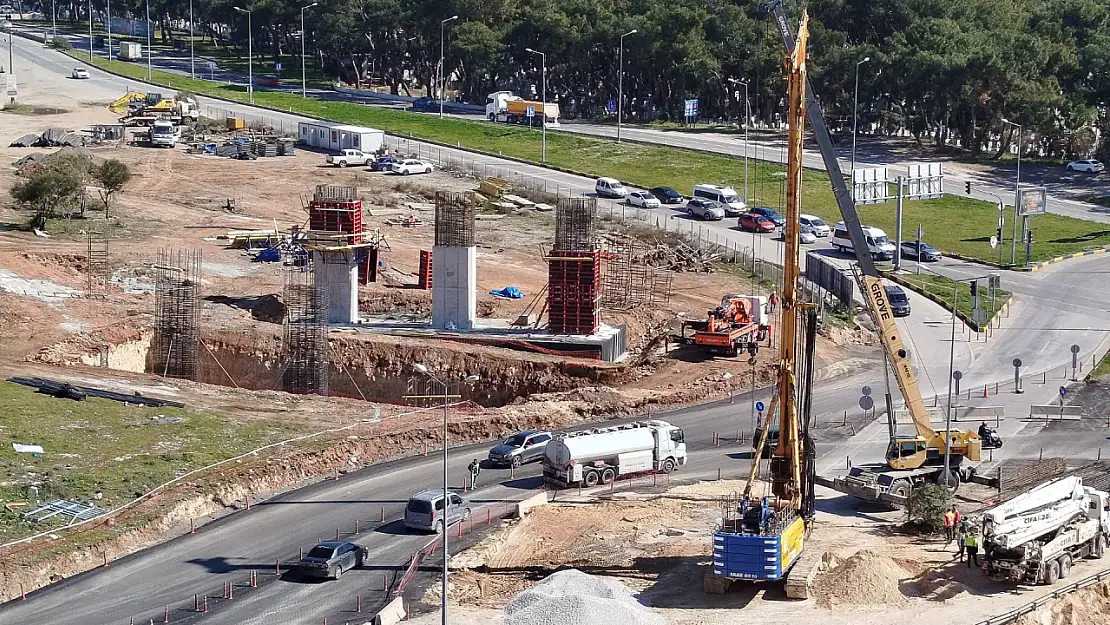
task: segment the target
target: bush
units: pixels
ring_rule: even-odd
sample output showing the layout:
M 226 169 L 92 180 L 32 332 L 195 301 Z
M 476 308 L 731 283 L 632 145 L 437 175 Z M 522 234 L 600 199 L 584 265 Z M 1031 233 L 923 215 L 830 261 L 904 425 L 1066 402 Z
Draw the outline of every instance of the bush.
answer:
M 932 484 L 912 488 L 906 510 L 906 519 L 905 528 L 922 533 L 931 533 L 939 531 L 944 527 L 943 513 L 952 505 L 952 494 L 950 490 L 943 486 Z
M 59 37 L 51 39 L 51 47 L 58 50 L 63 51 L 69 51 L 72 49 L 72 45 L 68 39 L 64 37 Z

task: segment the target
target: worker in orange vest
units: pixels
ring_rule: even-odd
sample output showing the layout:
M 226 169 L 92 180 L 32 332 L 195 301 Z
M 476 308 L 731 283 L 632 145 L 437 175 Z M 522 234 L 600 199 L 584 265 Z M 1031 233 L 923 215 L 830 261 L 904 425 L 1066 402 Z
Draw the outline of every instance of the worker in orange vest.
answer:
M 955 539 L 955 529 L 961 518 L 961 517 L 954 503 L 950 509 L 944 512 L 943 517 L 945 527 L 946 541 L 946 545 Z

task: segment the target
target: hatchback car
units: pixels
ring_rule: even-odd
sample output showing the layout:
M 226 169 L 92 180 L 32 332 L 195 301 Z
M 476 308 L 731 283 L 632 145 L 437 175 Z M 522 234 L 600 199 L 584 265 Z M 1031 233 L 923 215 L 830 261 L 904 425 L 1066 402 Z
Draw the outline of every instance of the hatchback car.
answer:
M 760 215 L 771 221 L 775 227 L 781 227 L 785 225 L 785 217 L 773 209 L 768 207 L 757 207 L 749 209 L 748 213 Z
M 665 186 L 659 186 L 654 188 L 650 189 L 650 193 L 656 197 L 661 203 L 668 204 L 680 204 L 684 200 L 684 196 L 671 187 Z
M 627 203 L 632 206 L 647 208 L 657 208 L 661 205 L 660 200 L 650 193 L 648 192 L 633 192 L 628 194 L 627 199 Z
M 502 466 L 509 465 L 517 467 L 524 463 L 543 459 L 545 448 L 552 437 L 550 432 L 528 430 L 516 434 L 490 450 L 488 457 L 490 463 L 496 466 Z
M 326 541 L 320 543 L 301 558 L 296 567 L 297 572 L 307 577 L 314 577 L 338 579 L 345 571 L 362 566 L 368 554 L 367 548 L 350 542 Z
M 454 493 L 448 493 L 449 500 L 445 515 L 442 490 L 436 490 L 428 489 L 415 494 L 410 498 L 406 506 L 404 518 L 404 525 L 408 528 L 439 533 L 443 531 L 445 527 L 459 521 L 469 520 L 471 513 L 471 505 L 469 501 Z
M 813 227 L 805 224 L 800 225 L 799 239 L 802 244 L 811 244 L 817 242 L 817 236 Z
M 901 248 L 901 254 L 903 258 L 908 258 L 924 262 L 931 262 L 940 261 L 942 254 L 938 249 L 922 241 L 920 248 L 920 258 L 919 256 L 918 245 L 916 241 L 907 241 L 902 243 Z
M 1081 160 L 1068 163 L 1067 168 L 1068 171 L 1079 171 L 1093 173 L 1098 173 L 1104 171 L 1104 165 L 1098 160 L 1089 159 L 1087 160 Z
M 687 213 L 692 217 L 697 217 L 706 220 L 722 220 L 725 216 L 725 210 L 722 204 L 718 202 L 701 198 L 693 198 L 687 202 L 685 209 Z
M 613 178 L 601 177 L 596 180 L 595 185 L 595 192 L 599 197 L 621 199 L 625 198 L 629 193 L 627 188 L 619 181 Z
M 899 317 L 907 316 L 911 313 L 910 301 L 904 290 L 899 286 L 894 285 L 885 287 L 889 305 L 894 316 Z
M 738 221 L 738 226 L 740 230 L 746 231 L 767 233 L 774 232 L 775 226 L 773 222 L 761 215 L 750 213 L 746 213 L 739 216 Z

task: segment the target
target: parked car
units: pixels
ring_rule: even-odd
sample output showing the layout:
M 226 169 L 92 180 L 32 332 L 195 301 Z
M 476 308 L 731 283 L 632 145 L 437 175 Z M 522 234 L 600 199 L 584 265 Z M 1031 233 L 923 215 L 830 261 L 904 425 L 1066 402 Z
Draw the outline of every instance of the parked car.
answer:
M 490 450 L 488 457 L 490 463 L 495 466 L 502 466 L 509 465 L 517 467 L 524 463 L 542 459 L 547 443 L 552 439 L 551 432 L 527 430 L 516 434 Z
M 801 224 L 800 226 L 799 239 L 802 244 L 811 244 L 817 242 L 817 236 L 813 227 L 806 224 Z
M 255 78 L 255 85 L 263 87 L 280 87 L 280 81 L 278 77 L 273 75 L 263 75 Z
M 908 316 L 911 310 L 909 298 L 901 287 L 896 285 L 885 286 L 888 301 L 892 314 L 896 317 Z
M 911 258 L 923 262 L 929 262 L 940 261 L 942 254 L 938 249 L 922 241 L 920 249 L 920 257 L 918 257 L 918 246 L 916 241 L 908 241 L 901 244 L 901 254 L 903 258 Z
M 826 237 L 831 235 L 832 231 L 831 227 L 826 224 L 821 218 L 812 215 L 804 214 L 799 215 L 799 220 L 802 225 L 807 225 L 813 228 L 814 234 L 818 237 Z
M 656 197 L 662 204 L 679 204 L 683 202 L 684 196 L 671 187 L 665 186 L 659 186 L 651 189 L 650 193 Z
M 327 155 L 326 160 L 327 164 L 335 165 L 339 167 L 356 166 L 362 166 L 368 164 L 374 156 L 356 149 L 342 149 L 338 155 Z
M 348 542 L 334 541 L 323 541 L 313 548 L 300 559 L 296 568 L 297 572 L 307 577 L 314 577 L 338 579 L 345 571 L 362 566 L 368 555 L 367 547 Z
M 1081 160 L 1068 163 L 1067 167 L 1068 171 L 1079 171 L 1093 173 L 1099 173 L 1105 170 L 1104 164 L 1097 160 L 1089 159 L 1087 160 Z
M 414 159 L 405 159 L 394 163 L 390 166 L 393 173 L 401 175 L 406 175 L 418 173 L 431 173 L 434 169 L 432 162 Z
M 600 197 L 622 199 L 628 195 L 629 191 L 620 181 L 612 178 L 600 177 L 595 181 L 595 188 L 596 194 Z
M 89 79 L 90 77 L 89 73 L 87 69 L 82 67 L 78 67 L 73 69 L 71 73 L 71 79 Z
M 423 112 L 434 111 L 438 111 L 439 103 L 436 99 L 424 96 L 413 101 L 410 106 L 410 110 Z
M 704 220 L 722 220 L 725 216 L 725 210 L 722 204 L 718 202 L 701 198 L 691 198 L 686 205 L 686 212 L 692 217 L 698 217 Z
M 738 221 L 738 226 L 740 230 L 745 231 L 769 233 L 775 231 L 775 226 L 773 222 L 761 215 L 753 213 L 746 213 L 739 216 Z
M 630 192 L 627 197 L 627 203 L 632 206 L 636 206 L 646 208 L 657 208 L 661 205 L 660 201 L 652 194 L 648 192 Z
M 376 159 L 370 163 L 370 169 L 373 171 L 392 171 L 392 165 L 401 161 L 397 157 L 391 156 L 383 156 Z
M 692 197 L 710 200 L 718 202 L 722 205 L 729 216 L 737 216 L 747 211 L 747 206 L 745 202 L 741 200 L 739 196 L 735 190 L 728 186 L 709 184 L 694 184 Z
M 454 493 L 449 493 L 449 501 L 445 515 L 444 510 L 443 491 L 436 489 L 429 489 L 417 493 L 410 497 L 405 509 L 404 524 L 408 528 L 439 533 L 443 531 L 445 527 L 461 520 L 469 520 L 471 513 L 471 505 L 469 501 Z
M 775 227 L 781 227 L 785 225 L 785 217 L 783 216 L 773 209 L 768 207 L 754 207 L 747 212 L 763 216 L 772 222 Z

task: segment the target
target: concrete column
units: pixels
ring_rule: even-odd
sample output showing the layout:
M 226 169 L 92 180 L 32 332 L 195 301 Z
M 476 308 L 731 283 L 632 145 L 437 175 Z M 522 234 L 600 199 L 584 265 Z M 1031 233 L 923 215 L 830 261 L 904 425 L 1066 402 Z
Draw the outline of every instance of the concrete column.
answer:
M 328 298 L 328 322 L 345 324 L 358 323 L 358 266 L 355 251 L 337 252 L 317 252 L 312 253 L 316 283 L 327 288 Z
M 432 326 L 438 329 L 448 329 L 449 323 L 456 329 L 463 330 L 473 329 L 476 318 L 476 247 L 460 247 L 434 246 L 433 251 L 433 280 L 432 287 L 433 305 Z

